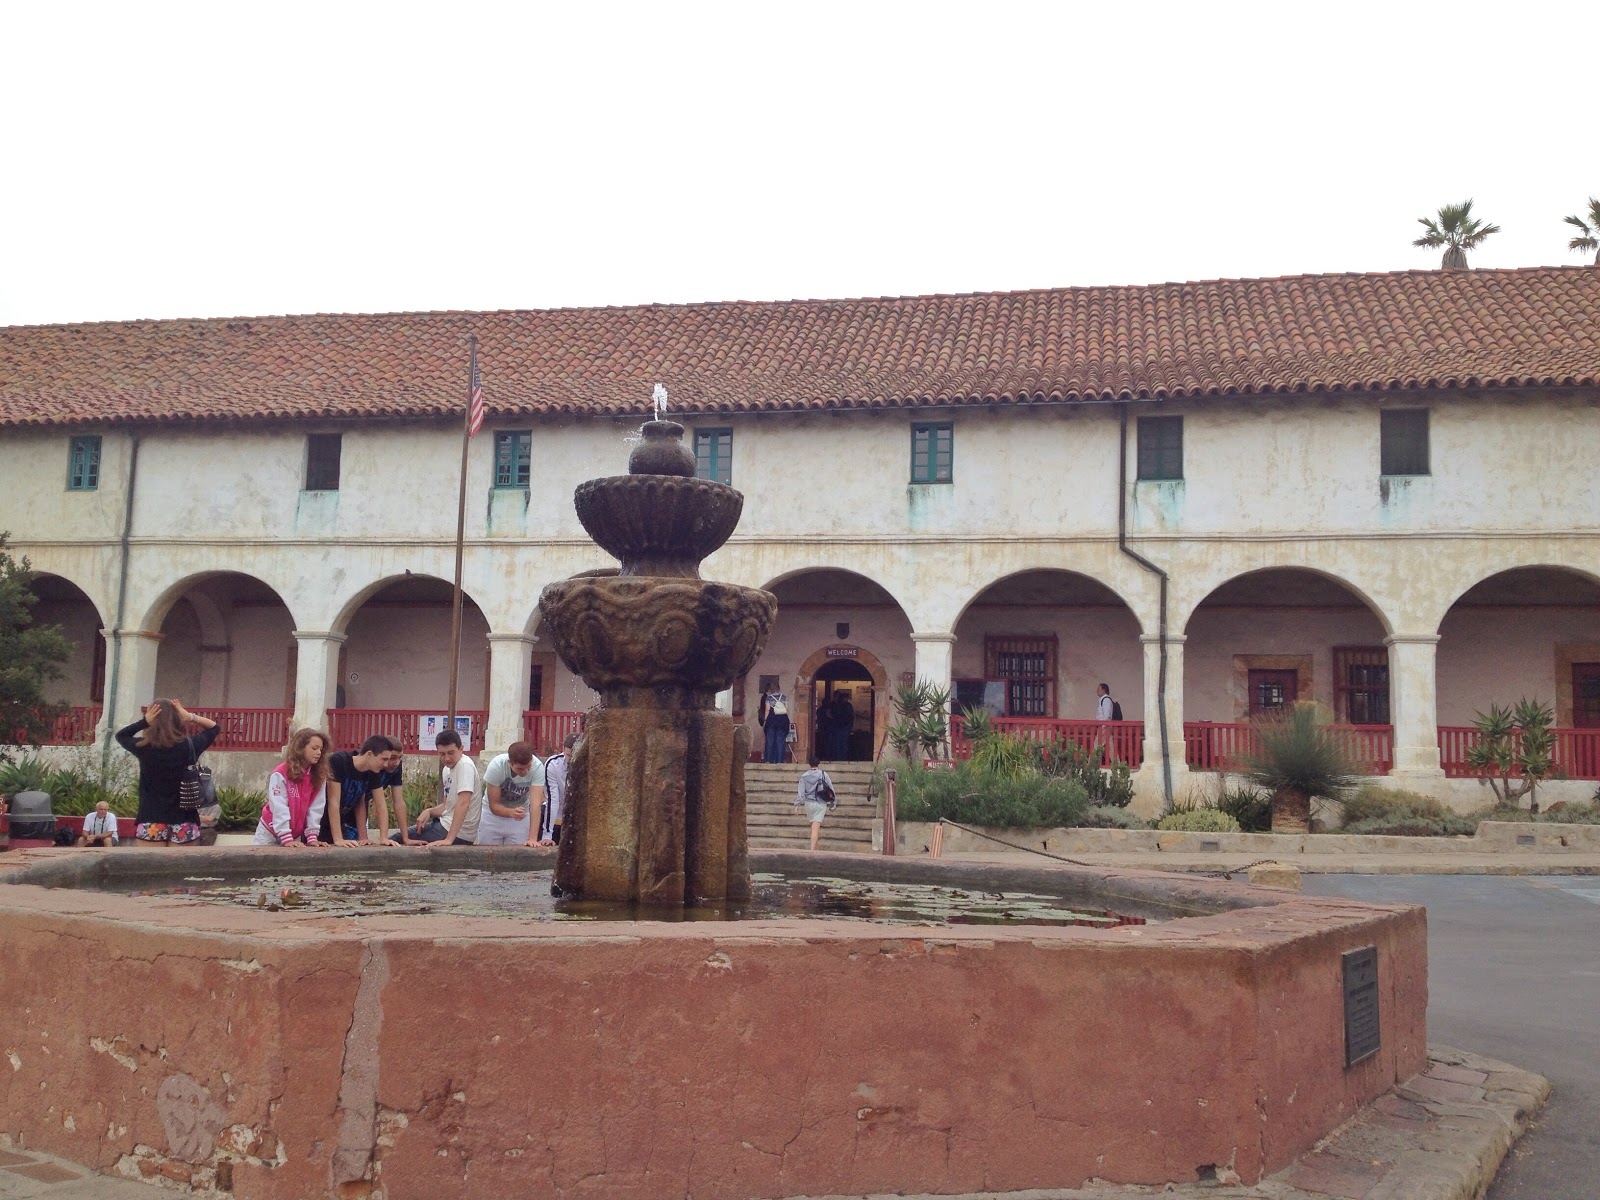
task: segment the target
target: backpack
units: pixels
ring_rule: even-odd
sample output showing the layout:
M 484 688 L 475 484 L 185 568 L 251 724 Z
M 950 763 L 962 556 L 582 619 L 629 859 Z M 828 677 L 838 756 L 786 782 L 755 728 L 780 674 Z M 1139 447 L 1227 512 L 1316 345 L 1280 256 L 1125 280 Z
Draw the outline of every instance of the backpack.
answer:
M 1113 700 L 1111 720 L 1120 722 L 1124 720 L 1122 708 L 1119 702 Z
M 825 776 L 816 784 L 814 791 L 814 799 L 825 804 L 830 810 L 836 807 L 837 803 L 836 793 Z

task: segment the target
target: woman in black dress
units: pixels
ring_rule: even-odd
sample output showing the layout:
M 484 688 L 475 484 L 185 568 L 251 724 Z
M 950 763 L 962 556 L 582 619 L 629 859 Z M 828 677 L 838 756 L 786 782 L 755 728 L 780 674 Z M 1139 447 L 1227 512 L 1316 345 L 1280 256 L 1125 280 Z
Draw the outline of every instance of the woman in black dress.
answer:
M 116 733 L 116 741 L 139 761 L 139 801 L 134 836 L 139 841 L 174 845 L 195 843 L 200 837 L 200 827 L 193 812 L 180 808 L 179 787 L 184 770 L 215 740 L 219 730 L 214 720 L 188 712 L 177 699 L 158 699 L 146 708 L 144 717 Z M 200 733 L 185 736 L 184 729 L 189 723 L 199 727 Z

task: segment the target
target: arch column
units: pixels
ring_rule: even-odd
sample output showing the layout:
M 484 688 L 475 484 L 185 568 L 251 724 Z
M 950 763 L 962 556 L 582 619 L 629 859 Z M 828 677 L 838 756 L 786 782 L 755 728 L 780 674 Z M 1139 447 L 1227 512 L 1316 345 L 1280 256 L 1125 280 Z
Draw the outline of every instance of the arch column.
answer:
M 945 632 L 923 633 L 913 632 L 912 637 L 915 650 L 915 672 L 918 682 L 925 680 L 949 692 L 953 685 L 953 649 L 956 639 L 954 633 Z
M 297 649 L 294 712 L 290 728 L 310 727 L 324 730 L 329 723 L 327 712 L 334 704 L 337 693 L 337 678 L 340 649 L 346 639 L 346 634 L 329 631 L 307 631 L 293 630 Z
M 1394 766 L 1390 773 L 1392 777 L 1420 779 L 1443 778 L 1438 741 L 1436 663 L 1439 634 L 1395 634 L 1385 638 L 1389 661 L 1391 717 L 1393 722 Z
M 1166 783 L 1169 772 L 1175 797 L 1188 773 L 1183 730 L 1184 712 L 1183 704 L 1185 635 L 1169 634 L 1166 640 L 1166 675 L 1164 705 L 1161 690 L 1162 645 L 1160 635 L 1140 635 L 1143 651 L 1143 760 L 1139 771 L 1135 773 L 1135 808 L 1142 816 L 1160 813 L 1166 806 Z M 1160 716 L 1165 709 L 1170 758 L 1163 757 Z
M 155 699 L 155 687 L 157 656 L 162 635 L 152 631 L 137 629 L 110 632 L 109 637 L 115 679 L 114 690 L 109 679 L 104 710 L 97 737 L 103 740 L 107 735 L 139 718 L 145 705 Z
M 490 650 L 489 679 L 489 712 L 485 733 L 485 753 L 503 750 L 523 737 L 523 714 L 527 702 L 534 637 L 523 633 L 491 633 L 487 635 Z

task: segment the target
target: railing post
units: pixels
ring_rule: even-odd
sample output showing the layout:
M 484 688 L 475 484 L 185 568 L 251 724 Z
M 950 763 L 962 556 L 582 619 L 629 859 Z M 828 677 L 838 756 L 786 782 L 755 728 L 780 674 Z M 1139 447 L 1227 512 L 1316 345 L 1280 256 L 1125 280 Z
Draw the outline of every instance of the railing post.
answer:
M 891 768 L 885 771 L 884 776 L 883 828 L 881 853 L 885 856 L 894 856 L 896 852 L 896 811 L 897 771 Z

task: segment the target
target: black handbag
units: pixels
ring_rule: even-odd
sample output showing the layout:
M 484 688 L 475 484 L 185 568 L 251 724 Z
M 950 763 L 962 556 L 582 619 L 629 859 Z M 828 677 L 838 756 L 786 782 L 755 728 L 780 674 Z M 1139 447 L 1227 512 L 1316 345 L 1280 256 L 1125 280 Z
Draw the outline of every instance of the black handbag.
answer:
M 199 764 L 192 738 L 186 738 L 185 742 L 191 753 L 191 763 L 183 769 L 179 786 L 179 808 L 185 811 L 198 813 L 199 809 L 216 805 L 216 791 L 210 767 Z

